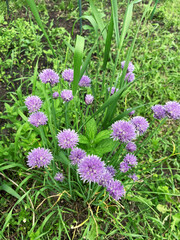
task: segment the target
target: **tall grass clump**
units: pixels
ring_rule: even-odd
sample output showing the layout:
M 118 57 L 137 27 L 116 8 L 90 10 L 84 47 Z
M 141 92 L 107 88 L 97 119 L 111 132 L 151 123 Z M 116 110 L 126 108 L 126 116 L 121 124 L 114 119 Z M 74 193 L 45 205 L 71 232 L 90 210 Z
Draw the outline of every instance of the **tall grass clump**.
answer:
M 14 123 L 17 128 L 14 145 L 14 161 L 1 164 L 1 175 L 17 187 L 15 191 L 6 185 L 2 185 L 4 190 L 18 199 L 6 217 L 4 225 L 0 233 L 3 237 L 11 219 L 14 208 L 22 202 L 27 204 L 31 210 L 32 226 L 28 228 L 27 236 L 31 239 L 36 239 L 50 233 L 43 229 L 50 219 L 52 224 L 59 222 L 59 237 L 63 228 L 68 240 L 71 239 L 68 228 L 63 219 L 64 212 L 72 209 L 61 209 L 62 199 L 72 205 L 76 202 L 80 201 L 83 207 L 88 207 L 88 217 L 82 225 L 88 222 L 87 227 L 81 237 L 86 238 L 92 229 L 95 240 L 102 233 L 97 224 L 96 216 L 93 212 L 93 205 L 107 213 L 115 223 L 117 231 L 123 234 L 123 228 L 119 227 L 117 221 L 106 205 L 110 203 L 116 203 L 120 212 L 121 200 L 126 199 L 137 201 L 133 187 L 141 178 L 144 168 L 139 157 L 143 148 L 161 128 L 167 118 L 176 121 L 180 118 L 180 104 L 175 101 L 169 101 L 161 105 L 151 106 L 156 128 L 152 128 L 153 124 L 150 117 L 136 115 L 137 109 L 145 106 L 150 108 L 149 104 L 144 103 L 140 106 L 135 105 L 124 108 L 125 97 L 134 86 L 135 81 L 141 81 L 135 77 L 135 63 L 131 61 L 133 51 L 141 24 L 149 12 L 150 3 L 144 12 L 133 39 L 129 40 L 128 47 L 123 45 L 132 20 L 133 6 L 140 1 L 128 1 L 127 7 L 123 21 L 122 27 L 119 31 L 117 0 L 111 0 L 111 14 L 109 24 L 105 24 L 93 1 L 89 0 L 92 16 L 81 16 L 89 20 L 94 28 L 94 40 L 90 51 L 86 51 L 86 37 L 77 35 L 74 46 L 66 45 L 74 52 L 72 61 L 65 59 L 66 65 L 62 62 L 58 65 L 67 66 L 63 70 L 59 68 L 55 70 L 45 67 L 40 70 L 37 63 L 34 74 L 29 83 L 32 88 L 32 93 L 25 97 L 19 88 L 16 98 L 12 95 L 17 105 L 17 122 Z M 57 57 L 50 39 L 46 32 L 36 7 L 34 0 L 27 0 L 31 10 L 48 43 L 55 59 Z M 15 167 L 22 168 L 23 180 L 19 185 L 11 181 L 5 170 Z M 96 52 L 97 61 L 91 64 L 93 52 Z M 25 191 L 24 188 L 30 180 L 33 186 Z M 135 234 L 126 232 L 125 236 L 132 237 L 140 237 Z M 122 51 L 126 51 L 126 59 L 121 59 Z M 160 161 L 149 167 L 149 171 L 158 165 Z M 41 209 L 45 203 L 49 207 L 42 212 Z M 144 198 L 140 196 L 138 201 L 143 202 Z M 151 204 L 146 200 L 147 205 L 151 208 Z M 19 149 L 19 141 L 23 142 Z M 112 44 L 115 49 L 111 51 Z

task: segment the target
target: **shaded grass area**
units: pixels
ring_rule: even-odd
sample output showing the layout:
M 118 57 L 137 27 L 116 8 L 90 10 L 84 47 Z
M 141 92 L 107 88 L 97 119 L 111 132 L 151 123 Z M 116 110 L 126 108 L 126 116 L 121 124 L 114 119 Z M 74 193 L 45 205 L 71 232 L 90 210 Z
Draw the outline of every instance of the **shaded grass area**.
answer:
M 0 163 L 3 168 L 4 161 L 14 162 L 14 147 L 16 143 L 19 166 L 1 169 L 1 178 L 2 182 L 1 189 L 1 222 L 3 227 L 13 206 L 12 216 L 7 225 L 4 239 L 28 239 L 60 239 L 87 239 L 179 239 L 179 233 L 178 226 L 180 217 L 178 204 L 179 196 L 178 183 L 179 155 L 175 154 L 180 152 L 179 136 L 180 130 L 178 121 L 174 124 L 170 121 L 166 122 L 159 134 L 155 134 L 148 146 L 142 149 L 138 156 L 141 166 L 139 170 L 139 182 L 126 187 L 128 196 L 119 203 L 107 199 L 103 201 L 99 200 L 83 205 L 79 197 L 74 203 L 65 192 L 58 201 L 57 192 L 51 191 L 43 186 L 43 177 L 39 177 L 23 168 L 26 163 L 25 153 L 31 149 L 34 142 L 40 137 L 35 132 L 29 139 L 32 143 L 27 148 L 26 132 L 21 132 L 20 143 L 14 141 L 16 134 L 12 130 L 16 131 L 21 123 L 20 118 L 16 125 L 12 124 L 18 116 L 17 110 L 19 103 L 12 106 L 5 105 L 5 114 L 11 119 L 2 129 L 6 132 L 9 128 L 10 135 L 2 136 L 0 156 L 4 160 Z M 14 8 L 17 17 L 22 10 L 22 17 L 3 22 L 8 17 L 4 14 L 6 10 L 2 2 L 4 11 L 1 15 L 1 29 L 2 37 L 0 37 L 1 59 L 1 74 L 0 79 L 1 89 L 5 89 L 0 103 L 7 101 L 5 94 L 20 87 L 15 96 L 20 99 L 20 105 L 23 106 L 22 90 L 25 95 L 31 93 L 31 86 L 28 82 L 34 71 L 37 60 L 39 61 L 38 71 L 44 68 L 53 68 L 60 72 L 66 67 L 71 67 L 72 52 L 68 54 L 67 66 L 63 65 L 67 46 L 65 42 L 73 42 L 69 37 L 69 23 L 74 21 L 67 22 L 66 30 L 59 27 L 58 22 L 53 22 L 51 17 L 56 13 L 61 19 L 65 9 L 54 1 L 41 1 L 38 8 L 45 24 L 49 25 L 47 30 L 59 58 L 54 59 L 40 30 L 34 22 L 33 18 L 21 2 L 17 1 L 15 5 L 11 2 L 10 9 Z M 156 104 L 164 104 L 169 100 L 179 101 L 179 53 L 178 14 L 178 8 L 175 1 L 163 1 L 158 7 L 152 20 L 147 19 L 142 25 L 132 58 L 135 67 L 136 81 L 131 91 L 125 94 L 119 105 L 119 113 L 127 108 L 146 103 L 150 104 L 137 110 L 137 115 L 142 115 L 147 117 L 150 122 L 153 118 L 149 106 Z M 145 3 L 140 4 L 134 8 L 134 16 L 124 48 L 129 45 L 139 21 L 138 17 L 143 10 Z M 74 4 L 72 9 L 76 9 L 75 2 L 70 1 L 65 12 L 68 19 L 77 17 L 77 12 L 71 10 L 70 4 Z M 94 40 L 92 31 L 86 31 L 87 45 L 90 49 Z M 29 197 L 32 201 L 35 209 L 46 199 L 44 203 L 36 210 L 36 217 L 37 221 L 32 229 L 33 211 Z M 89 68 L 89 73 L 96 71 L 95 61 L 91 61 Z M 120 17 L 125 7 L 124 1 L 121 7 Z M 125 59 L 125 52 L 121 52 L 121 60 Z M 91 59 L 95 59 L 100 56 L 96 52 Z M 105 10 L 106 1 L 99 6 Z M 29 199 L 20 187 L 28 192 Z M 8 99 L 12 105 L 12 94 Z M 109 71 L 111 71 L 111 63 L 108 64 Z M 99 76 L 99 87 L 101 84 L 101 76 Z M 21 203 L 14 206 L 18 199 Z M 157 122 L 153 122 L 153 126 L 157 127 Z M 46 197 L 56 195 L 50 199 Z M 174 14 L 170 15 L 173 10 Z M 132 191 L 128 192 L 131 187 Z

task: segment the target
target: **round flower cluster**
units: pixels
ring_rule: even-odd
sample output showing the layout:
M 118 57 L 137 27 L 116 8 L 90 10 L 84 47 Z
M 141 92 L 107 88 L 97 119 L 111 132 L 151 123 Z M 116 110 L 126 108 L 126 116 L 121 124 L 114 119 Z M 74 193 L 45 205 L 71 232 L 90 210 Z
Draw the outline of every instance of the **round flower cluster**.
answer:
M 52 86 L 57 83 L 59 82 L 59 77 L 58 75 L 54 70 L 50 69 L 46 69 L 42 71 L 39 75 L 39 77 L 43 83 L 47 84 L 48 83 L 52 84 L 50 85 Z
M 68 102 L 72 100 L 73 99 L 72 90 L 63 90 L 61 93 L 61 98 L 64 100 L 62 101 Z
M 117 87 L 117 89 L 114 87 L 112 87 L 111 90 L 111 95 L 112 95 L 119 90 Z M 108 87 L 108 92 L 110 92 L 110 87 Z
M 154 114 L 154 118 L 159 119 L 159 120 L 166 117 L 166 112 L 164 106 L 158 104 L 158 105 L 153 106 L 151 109 L 153 110 Z
M 42 148 L 38 147 L 39 148 L 36 148 L 32 150 L 29 153 L 27 157 L 28 158 L 27 165 L 30 167 L 35 167 L 37 166 L 38 168 L 43 167 L 48 167 L 46 166 L 50 164 L 50 163 L 53 158 L 53 157 L 50 151 L 47 149 Z
M 63 173 L 58 172 L 57 174 L 56 172 L 56 175 L 54 177 L 55 180 L 58 181 L 62 182 L 64 180 L 64 176 Z
M 133 72 L 135 67 L 134 66 L 130 60 L 127 70 L 129 72 Z M 125 63 L 125 61 L 121 62 L 121 68 L 124 69 Z
M 41 107 L 42 106 L 42 102 L 40 98 L 37 96 L 28 96 L 25 100 L 25 105 L 27 106 L 28 110 L 30 113 L 38 111 Z
M 131 178 L 134 182 L 138 180 L 138 178 L 136 174 L 131 174 L 130 173 L 129 178 Z
M 76 148 L 72 149 L 72 150 L 69 157 L 72 162 L 71 161 L 72 165 L 79 164 L 82 159 L 86 156 L 86 152 L 82 150 L 79 148 Z
M 58 144 L 61 148 L 66 149 L 71 148 L 71 149 L 75 147 L 77 144 L 79 140 L 78 138 L 78 134 L 73 130 L 67 129 L 64 130 L 59 132 L 57 136 L 58 140 Z
M 107 190 L 112 197 L 116 200 L 118 200 L 125 195 L 125 190 L 123 186 L 120 181 L 116 180 L 113 180 L 109 182 L 107 186 Z
M 59 93 L 58 92 L 54 92 L 53 94 L 53 98 L 55 98 L 55 99 L 59 97 Z
M 138 134 L 141 135 L 143 135 L 146 131 L 149 126 L 149 124 L 147 120 L 143 117 L 139 116 L 137 116 L 131 119 L 131 123 L 135 126 L 136 129 Z
M 81 87 L 90 87 L 91 83 L 91 80 L 88 76 L 84 75 L 83 75 L 81 79 L 82 80 L 80 80 L 78 85 Z
M 130 152 L 132 152 L 136 151 L 136 147 L 137 148 L 135 143 L 131 142 L 128 142 L 126 146 L 126 150 Z
M 135 156 L 132 154 L 128 154 L 124 157 L 123 162 L 120 163 L 120 171 L 124 173 L 125 172 L 126 172 L 132 167 L 137 165 L 137 160 L 136 156 Z
M 88 105 L 92 104 L 92 103 L 94 99 L 94 98 L 91 94 L 87 94 L 85 97 L 85 103 Z
M 130 82 L 134 81 L 135 77 L 134 73 L 130 72 L 126 74 L 125 79 L 126 80 L 129 82 Z
M 67 69 L 63 71 L 62 74 L 62 78 L 66 81 L 70 83 L 73 81 L 74 77 L 74 71 L 71 69 Z
M 134 126 L 131 122 L 129 122 L 122 120 L 118 120 L 120 121 L 116 121 L 113 125 L 112 123 L 112 129 L 113 131 L 111 135 L 114 140 L 120 140 L 120 142 L 127 142 L 131 141 L 136 138 L 136 130 Z
M 39 127 L 41 125 L 46 125 L 48 120 L 46 115 L 42 112 L 34 112 L 36 113 L 32 113 L 28 119 L 29 122 L 36 127 Z
M 132 62 L 129 62 L 128 68 L 127 69 L 127 73 L 125 77 L 125 81 L 131 82 L 134 81 L 135 77 L 134 72 L 133 74 L 134 68 L 134 64 L 133 66 Z M 121 68 L 124 69 L 125 63 L 125 61 L 121 62 Z

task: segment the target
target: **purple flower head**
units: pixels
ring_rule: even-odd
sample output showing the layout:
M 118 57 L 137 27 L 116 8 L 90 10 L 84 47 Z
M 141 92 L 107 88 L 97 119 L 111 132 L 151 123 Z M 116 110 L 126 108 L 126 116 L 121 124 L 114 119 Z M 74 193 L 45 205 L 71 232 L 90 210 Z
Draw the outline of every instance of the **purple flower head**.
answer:
M 64 100 L 62 101 L 68 102 L 72 100 L 73 99 L 72 90 L 63 90 L 61 93 L 61 98 Z
M 104 163 L 100 158 L 95 155 L 88 155 L 82 159 L 78 165 L 78 171 L 82 180 L 85 181 L 91 182 L 95 182 L 99 183 L 99 181 L 105 170 Z
M 135 128 L 132 123 L 124 121 L 125 120 L 119 120 L 121 121 L 116 121 L 113 125 L 112 123 L 112 127 L 113 133 L 111 135 L 114 140 L 118 140 L 119 138 L 120 142 L 128 142 L 136 138 L 136 135 Z
M 55 84 L 59 82 L 59 77 L 58 75 L 54 70 L 50 69 L 46 69 L 44 70 L 39 74 L 39 78 L 40 78 L 42 82 L 46 84 L 49 83 L 53 86 Z
M 40 126 L 41 125 L 46 125 L 48 120 L 46 115 L 42 112 L 35 112 L 37 113 L 32 113 L 28 119 L 29 122 L 36 127 Z
M 130 72 L 128 73 L 127 73 L 125 77 L 125 81 L 128 80 L 126 81 L 130 82 L 134 81 L 135 77 L 134 73 Z
M 59 93 L 58 92 L 54 92 L 53 94 L 53 98 L 55 98 L 55 99 L 59 97 Z
M 126 146 L 126 150 L 130 152 L 132 152 L 136 151 L 136 144 L 132 142 L 128 142 Z
M 58 174 L 57 172 L 54 178 L 57 182 L 58 181 L 62 182 L 64 180 L 64 176 L 63 173 L 58 172 Z
M 81 87 L 90 87 L 91 83 L 91 80 L 88 76 L 84 75 L 83 75 L 81 79 L 82 80 L 80 80 L 78 85 Z
M 131 178 L 134 182 L 138 180 L 138 178 L 136 174 L 131 174 L 130 173 L 129 178 Z
M 82 159 L 86 156 L 86 152 L 82 150 L 79 148 L 76 148 L 72 149 L 72 150 L 69 157 L 72 162 L 71 161 L 72 165 L 79 164 Z
M 174 101 L 170 101 L 166 103 L 164 107 L 165 107 L 166 113 L 168 117 L 175 120 L 180 119 L 180 104 L 178 102 Z
M 123 160 L 124 162 L 128 164 L 133 166 L 137 165 L 137 159 L 135 155 L 131 154 L 128 153 Z
M 113 166 L 107 166 L 106 168 L 110 173 L 112 177 L 114 177 L 116 173 L 116 171 Z
M 127 70 L 129 72 L 133 72 L 134 70 L 134 66 L 130 60 Z M 121 62 L 121 68 L 123 69 L 125 65 L 125 61 Z
M 149 127 L 149 123 L 148 122 L 145 118 L 140 116 L 137 116 L 131 119 L 132 125 L 133 123 L 135 127 L 138 132 L 139 135 L 142 135 L 145 131 L 146 133 L 147 128 Z
M 28 96 L 25 100 L 25 105 L 27 106 L 28 110 L 30 113 L 38 111 L 41 107 L 42 106 L 42 102 L 40 98 L 37 96 Z
M 85 97 L 85 103 L 88 105 L 92 104 L 92 103 L 94 99 L 94 98 L 91 94 L 87 94 Z
M 57 136 L 58 140 L 59 146 L 64 149 L 73 148 L 77 145 L 79 138 L 78 140 L 78 135 L 74 130 L 66 129 L 64 130 L 59 132 Z
M 114 87 L 112 87 L 111 90 L 111 95 L 112 95 L 119 90 L 117 87 L 117 89 Z M 108 87 L 108 93 L 110 91 L 110 87 Z
M 156 105 L 151 108 L 153 110 L 154 114 L 154 118 L 159 119 L 159 120 L 165 117 L 166 117 L 166 113 L 165 109 L 163 105 Z
M 109 191 L 110 196 L 111 196 L 116 200 L 118 200 L 125 195 L 125 190 L 123 186 L 120 181 L 116 180 L 113 180 L 109 182 L 107 188 L 108 193 Z
M 113 178 L 110 172 L 106 169 L 105 170 L 100 177 L 98 184 L 104 186 L 102 187 L 106 187 L 107 186 L 109 182 L 113 180 Z
M 126 172 L 131 168 L 128 164 L 128 163 L 123 161 L 123 162 L 120 163 L 120 171 L 124 173 Z
M 73 81 L 74 73 L 75 72 L 71 69 L 67 69 L 62 72 L 62 77 L 65 81 L 69 82 L 69 83 Z
M 50 164 L 50 163 L 53 158 L 53 157 L 50 151 L 47 149 L 42 148 L 38 147 L 39 148 L 36 148 L 32 150 L 29 153 L 27 157 L 28 159 L 27 164 L 29 167 L 33 167 L 37 166 L 38 168 L 43 167 L 45 167 Z
M 131 115 L 135 114 L 135 110 L 133 110 L 127 114 L 129 114 L 129 116 L 133 116 Z M 127 109 L 127 111 L 129 110 L 131 109 Z

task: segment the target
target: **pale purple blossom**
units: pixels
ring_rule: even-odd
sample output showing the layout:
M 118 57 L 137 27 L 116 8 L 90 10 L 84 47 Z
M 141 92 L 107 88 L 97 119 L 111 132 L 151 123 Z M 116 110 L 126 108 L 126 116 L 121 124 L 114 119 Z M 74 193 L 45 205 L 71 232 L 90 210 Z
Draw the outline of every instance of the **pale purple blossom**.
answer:
M 79 148 L 76 148 L 72 149 L 72 150 L 69 156 L 70 159 L 73 166 L 74 165 L 80 163 L 81 160 L 86 156 L 86 152 L 83 150 Z
M 94 182 L 99 183 L 99 181 L 105 170 L 104 163 L 98 156 L 94 155 L 88 155 L 82 159 L 78 165 L 78 173 L 79 173 L 81 178 L 83 181 Z
M 94 99 L 94 98 L 91 94 L 87 94 L 85 97 L 85 103 L 88 105 L 92 104 L 92 103 Z
M 127 70 L 129 72 L 133 72 L 134 70 L 134 66 L 130 60 Z M 125 63 L 125 61 L 121 62 L 121 68 L 124 69 Z
M 59 97 L 59 93 L 58 92 L 54 92 L 53 94 L 53 98 L 55 98 L 55 99 Z
M 130 173 L 129 178 L 131 178 L 134 182 L 138 180 L 138 178 L 136 174 L 134 173 L 135 174 L 131 174 Z
M 28 110 L 30 113 L 38 111 L 41 107 L 42 106 L 42 102 L 40 98 L 37 96 L 28 96 L 25 100 L 25 105 L 27 106 Z
M 134 81 L 135 77 L 134 73 L 130 72 L 128 73 L 127 73 L 125 77 L 125 81 L 128 80 L 126 81 L 130 82 Z
M 100 177 L 98 184 L 104 186 L 102 187 L 106 187 L 107 186 L 109 182 L 113 180 L 113 178 L 111 174 L 107 169 L 107 167 Z
M 36 148 L 32 150 L 29 153 L 27 157 L 28 158 L 27 165 L 30 167 L 35 167 L 37 166 L 38 168 L 43 167 L 47 167 L 49 165 L 53 158 L 52 153 L 48 150 L 50 149 L 46 149 L 38 147 L 39 148 Z
M 159 104 L 154 106 L 150 109 L 152 109 L 154 113 L 154 118 L 159 119 L 159 120 L 166 117 L 166 113 L 165 109 L 163 105 L 159 105 Z
M 28 119 L 29 122 L 36 127 L 40 126 L 41 125 L 46 125 L 48 120 L 46 115 L 42 112 L 35 112 L 37 113 L 32 113 Z
M 63 174 L 63 173 L 58 172 L 57 174 L 56 172 L 56 176 L 55 174 L 54 178 L 57 182 L 58 181 L 63 182 L 64 178 L 65 178 Z
M 62 77 L 65 81 L 69 82 L 69 83 L 73 81 L 74 77 L 74 70 L 70 69 L 67 69 L 62 72 Z
M 113 178 L 115 176 L 116 172 L 116 171 L 113 166 L 107 166 L 106 168 L 110 173 L 112 176 Z
M 145 118 L 140 116 L 135 116 L 137 117 L 133 117 L 131 120 L 132 124 L 134 124 L 135 127 L 138 132 L 139 135 L 141 135 L 146 132 L 147 128 L 149 127 L 149 123 L 148 122 Z
M 88 76 L 84 75 L 83 75 L 81 79 L 82 80 L 80 80 L 78 85 L 81 87 L 90 87 L 91 83 L 91 80 Z
M 111 89 L 111 95 L 112 95 L 120 89 L 113 87 Z M 110 92 L 110 87 L 108 87 L 108 92 Z
M 72 100 L 73 99 L 72 90 L 63 90 L 61 93 L 61 98 L 64 100 L 62 101 L 68 102 Z
M 112 129 L 113 131 L 111 135 L 114 140 L 120 140 L 120 142 L 128 142 L 136 138 L 136 134 L 134 125 L 130 122 L 129 122 L 122 120 L 118 120 L 120 121 L 116 121 L 113 125 L 112 123 Z
M 59 132 L 57 136 L 58 140 L 58 144 L 61 148 L 66 149 L 71 148 L 71 149 L 75 147 L 77 144 L 79 140 L 78 138 L 78 134 L 73 130 L 67 129 L 64 130 Z
M 135 166 L 137 165 L 137 159 L 135 155 L 131 154 L 128 153 L 128 155 L 127 153 L 123 160 L 124 162 L 130 165 Z
M 131 116 L 135 114 L 135 110 L 133 110 L 127 114 L 129 115 L 130 116 Z M 131 109 L 127 109 L 127 111 L 129 110 Z
M 111 196 L 116 200 L 118 200 L 125 195 L 125 190 L 123 186 L 120 181 L 116 180 L 113 180 L 109 182 L 107 186 L 107 191 L 109 192 L 110 196 Z
M 128 163 L 123 161 L 123 162 L 120 163 L 120 171 L 124 173 L 128 171 L 128 170 L 132 167 L 128 165 Z
M 40 78 L 42 82 L 46 84 L 49 83 L 53 86 L 55 84 L 59 82 L 59 77 L 58 75 L 54 70 L 50 69 L 46 69 L 44 70 L 39 74 L 39 78 Z
M 175 120 L 180 119 L 180 104 L 178 102 L 174 101 L 170 101 L 166 103 L 164 107 L 166 112 L 166 115 L 170 118 Z
M 126 150 L 130 152 L 132 152 L 136 151 L 136 147 L 137 148 L 135 143 L 131 142 L 128 142 L 126 146 Z

